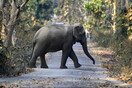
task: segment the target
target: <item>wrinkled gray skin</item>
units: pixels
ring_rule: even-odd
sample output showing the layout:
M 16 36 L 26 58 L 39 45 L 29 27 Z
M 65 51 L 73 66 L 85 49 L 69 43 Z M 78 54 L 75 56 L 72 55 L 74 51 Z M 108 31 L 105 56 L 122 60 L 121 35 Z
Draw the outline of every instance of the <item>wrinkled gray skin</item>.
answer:
M 68 57 L 69 57 L 73 60 L 75 68 L 77 68 L 81 66 L 78 61 L 77 57 L 74 52 L 72 47 L 76 42 L 80 42 L 85 53 L 93 62 L 93 64 L 95 64 L 95 60 L 92 58 L 87 49 L 87 43 L 84 29 L 82 25 L 77 23 L 73 26 L 66 26 L 62 24 L 55 24 L 48 26 L 40 28 L 36 33 L 33 39 L 33 49 L 32 58 L 29 64 L 29 67 L 34 68 L 36 63 L 37 57 L 40 56 L 41 60 L 41 68 L 48 68 L 48 67 L 45 60 L 45 54 L 49 52 L 55 52 L 61 50 L 62 50 L 61 64 L 60 68 L 67 68 L 66 63 Z

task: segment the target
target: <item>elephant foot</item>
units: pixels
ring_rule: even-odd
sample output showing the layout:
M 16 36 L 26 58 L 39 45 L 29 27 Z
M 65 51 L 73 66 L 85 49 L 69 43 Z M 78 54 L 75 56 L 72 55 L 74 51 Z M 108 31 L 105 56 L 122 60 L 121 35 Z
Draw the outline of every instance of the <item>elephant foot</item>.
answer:
M 48 66 L 41 66 L 41 68 L 48 68 Z
M 59 68 L 63 69 L 67 69 L 69 67 L 65 66 L 62 66 Z
M 75 64 L 75 68 L 78 68 L 82 66 L 81 64 L 77 64 L 76 66 Z

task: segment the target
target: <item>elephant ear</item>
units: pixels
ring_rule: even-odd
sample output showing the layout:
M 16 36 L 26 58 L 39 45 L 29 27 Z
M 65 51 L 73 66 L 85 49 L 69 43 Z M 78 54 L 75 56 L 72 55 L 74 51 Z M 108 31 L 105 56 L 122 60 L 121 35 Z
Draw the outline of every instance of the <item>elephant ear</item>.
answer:
M 82 24 L 75 24 L 73 28 L 73 35 L 76 39 L 77 38 L 81 35 L 79 34 L 82 34 L 83 30 Z

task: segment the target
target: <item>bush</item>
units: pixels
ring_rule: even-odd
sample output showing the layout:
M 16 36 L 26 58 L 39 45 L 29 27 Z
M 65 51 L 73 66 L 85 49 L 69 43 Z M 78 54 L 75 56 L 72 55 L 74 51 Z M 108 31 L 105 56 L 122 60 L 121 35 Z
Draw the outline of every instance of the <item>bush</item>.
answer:
M 113 44 L 111 46 L 113 50 L 114 50 L 116 55 L 115 60 L 117 61 L 110 70 L 111 71 L 113 71 L 114 76 L 117 72 L 118 70 L 118 73 L 119 77 L 123 80 L 132 80 L 132 73 L 131 75 L 132 71 L 132 54 L 131 56 L 132 52 L 132 41 L 126 39 L 126 40 L 115 42 L 117 41 L 113 41 Z M 117 65 L 119 66 L 114 66 Z
M 28 71 L 31 69 L 27 69 L 27 66 L 30 60 L 31 56 L 31 52 L 32 48 L 31 50 L 32 44 L 31 46 L 32 37 L 34 33 L 34 31 L 28 31 L 28 32 L 24 30 L 21 30 L 21 33 L 20 31 L 17 33 L 19 38 L 19 40 L 17 40 L 17 43 L 15 47 L 12 47 L 8 48 L 8 49 L 3 46 L 1 42 L 2 47 L 0 46 L 1 47 L 0 50 L 0 75 L 13 76 L 17 76 L 21 74 L 22 73 L 30 72 Z
M 12 71 L 8 74 L 15 76 L 16 75 L 20 75 L 22 73 L 26 73 L 27 71 L 27 69 L 26 69 L 30 60 L 31 56 L 31 46 L 27 45 L 29 46 L 19 47 L 9 49 L 11 50 L 11 54 L 10 59 L 11 57 L 11 63 L 10 61 L 11 65 L 12 68 L 10 70 Z
M 0 75 L 12 76 L 16 76 L 22 74 L 20 73 L 24 73 L 28 72 L 27 70 L 27 66 L 30 59 L 31 54 L 31 50 L 30 47 L 26 46 L 22 48 L 14 48 L 10 49 L 10 51 L 8 52 L 4 50 L 2 50 L 4 51 L 0 50 L 1 51 L 3 52 L 0 53 Z
M 112 65 L 109 69 L 110 72 L 112 73 L 111 76 L 115 76 L 118 77 L 123 80 L 127 81 L 131 81 L 132 79 L 132 73 L 131 75 L 132 71 L 132 41 L 131 41 L 124 37 L 120 35 L 121 37 L 118 36 L 121 33 L 117 33 L 114 35 L 110 32 L 102 32 L 100 31 L 102 30 L 98 31 L 97 30 L 93 32 L 93 36 L 94 34 L 95 36 L 94 40 L 98 43 L 99 46 L 108 47 L 110 47 L 115 53 L 114 63 Z M 117 39 L 117 36 L 119 37 Z
M 5 48 L 1 39 L 0 40 L 0 75 L 4 75 L 4 74 L 8 73 L 9 70 L 7 69 L 10 69 L 10 60 L 6 55 L 7 51 L 8 52 L 7 48 Z M 8 64 L 7 65 L 7 63 L 8 63 Z
M 17 36 L 19 39 L 18 38 L 17 43 L 15 47 L 12 47 L 9 49 L 10 55 L 8 53 L 9 58 L 11 59 L 10 64 L 11 62 L 11 68 L 9 73 L 8 74 L 12 76 L 16 76 L 22 74 L 20 73 L 25 73 L 29 72 L 30 69 L 27 69 L 28 65 L 29 62 L 31 58 L 32 46 L 32 39 L 35 31 L 31 30 L 18 30 Z
M 0 75 L 7 73 L 5 66 L 6 67 L 7 67 L 6 64 L 6 62 L 7 58 L 3 49 L 0 49 Z
M 112 35 L 111 33 L 107 31 L 103 33 L 103 32 L 95 30 L 93 33 L 94 37 L 94 41 L 96 41 L 97 42 L 99 46 L 108 47 L 109 47 L 110 42 Z

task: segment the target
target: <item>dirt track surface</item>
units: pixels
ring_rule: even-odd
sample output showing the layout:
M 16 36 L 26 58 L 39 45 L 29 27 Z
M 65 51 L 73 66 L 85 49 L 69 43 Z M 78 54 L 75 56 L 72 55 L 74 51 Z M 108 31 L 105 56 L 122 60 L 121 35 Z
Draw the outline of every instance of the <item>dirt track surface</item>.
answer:
M 49 67 L 48 69 L 41 69 L 39 65 L 40 61 L 39 60 L 37 61 L 38 67 L 34 69 L 34 71 L 28 74 L 25 74 L 21 76 L 16 77 L 4 78 L 0 78 L 0 88 L 131 88 L 131 86 L 127 87 L 123 86 L 120 85 L 122 84 L 120 81 L 112 80 L 111 79 L 108 75 L 108 73 L 106 69 L 101 67 L 101 64 L 99 60 L 95 58 L 97 57 L 90 52 L 92 56 L 96 59 L 96 63 L 97 64 L 93 65 L 91 60 L 85 55 L 80 44 L 78 43 L 77 42 L 74 46 L 74 50 L 79 60 L 80 64 L 82 64 L 83 65 L 79 68 L 74 68 L 74 66 L 72 61 L 69 57 L 67 63 L 68 69 L 60 69 L 61 55 L 61 51 L 54 53 L 50 53 L 46 55 L 47 61 L 47 63 Z M 88 45 L 90 46 L 89 49 L 94 48 L 92 45 Z

